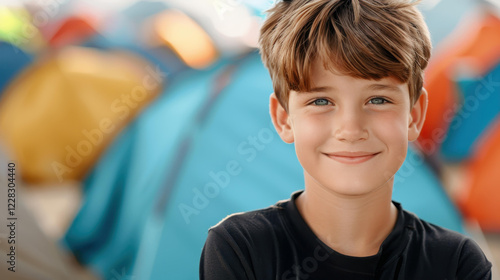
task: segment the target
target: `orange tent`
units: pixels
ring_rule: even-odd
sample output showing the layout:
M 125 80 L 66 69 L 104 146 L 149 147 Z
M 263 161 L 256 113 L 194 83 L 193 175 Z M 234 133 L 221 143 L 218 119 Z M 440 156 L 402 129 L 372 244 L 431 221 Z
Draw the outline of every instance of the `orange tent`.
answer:
M 488 133 L 484 134 L 481 142 L 476 152 L 471 160 L 466 164 L 467 176 L 467 182 L 463 191 L 458 198 L 458 202 L 466 217 L 477 220 L 483 230 L 500 232 L 500 204 L 497 202 L 500 197 L 500 119 L 497 119 L 495 125 L 491 127 Z

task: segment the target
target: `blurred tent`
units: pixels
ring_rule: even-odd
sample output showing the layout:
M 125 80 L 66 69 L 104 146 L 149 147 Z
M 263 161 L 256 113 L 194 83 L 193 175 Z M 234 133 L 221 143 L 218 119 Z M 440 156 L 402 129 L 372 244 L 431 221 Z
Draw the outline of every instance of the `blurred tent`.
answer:
M 143 22 L 164 11 L 169 9 L 169 6 L 165 2 L 157 1 L 137 1 L 126 7 L 118 14 L 128 19 L 131 23 Z
M 6 42 L 19 48 L 26 52 L 32 53 L 37 51 L 44 47 L 46 43 L 38 29 L 33 23 L 34 20 L 25 8 L 16 6 L 12 7 L 8 7 L 0 6 L 0 41 Z
M 431 60 L 425 76 L 425 86 L 429 94 L 429 105 L 426 120 L 419 140 L 419 145 L 425 153 L 430 154 L 438 153 L 445 136 L 454 117 L 460 109 L 460 102 L 455 81 L 458 74 L 462 75 L 464 70 L 482 76 L 493 68 L 500 60 L 500 18 L 490 10 L 484 7 L 481 11 L 465 20 L 439 47 Z
M 205 45 L 199 44 L 203 39 L 198 38 L 205 36 L 202 31 L 194 34 L 190 28 L 196 28 L 200 31 L 199 27 L 187 24 L 186 21 L 179 20 L 170 24 L 170 28 L 176 28 L 181 31 L 176 34 L 167 35 L 162 37 L 159 33 L 166 27 L 160 25 L 158 18 L 169 18 L 173 14 L 163 11 L 166 5 L 155 2 L 137 2 L 133 6 L 126 9 L 123 14 L 121 13 L 98 24 L 99 28 L 92 36 L 86 37 L 78 43 L 84 47 L 113 52 L 130 52 L 135 54 L 155 65 L 161 72 L 165 72 L 168 76 L 185 70 L 192 65 L 186 64 L 186 61 L 181 60 L 175 51 L 175 47 L 180 48 L 169 41 L 176 41 L 176 36 L 184 36 L 181 34 L 191 34 L 190 39 L 192 44 L 196 46 L 197 55 L 192 56 L 195 58 L 205 57 L 204 60 L 211 64 L 216 59 L 215 54 L 212 53 L 207 56 L 203 48 Z
M 38 60 L 9 86 L 0 100 L 0 137 L 15 156 L 25 180 L 30 183 L 51 182 L 81 179 L 94 164 L 100 154 L 125 125 L 131 120 L 149 103 L 153 100 L 163 87 L 164 74 L 138 56 L 125 52 L 103 52 L 98 50 L 78 47 L 69 47 Z
M 290 193 L 303 187 L 303 175 L 292 146 L 283 143 L 272 127 L 268 111 L 268 99 L 273 87 L 268 74 L 256 51 L 244 58 L 220 62 L 216 67 L 201 71 L 191 71 L 178 76 L 165 93 L 122 133 L 110 147 L 85 181 L 85 195 L 82 207 L 63 240 L 79 260 L 107 279 L 111 277 L 110 271 L 126 268 L 128 274 L 141 279 L 196 279 L 199 259 L 208 228 L 232 213 L 266 207 L 279 200 L 289 198 Z M 410 150 L 407 161 L 397 176 L 394 199 L 402 202 L 405 208 L 434 223 L 463 232 L 460 216 L 444 192 L 438 180 L 419 155 Z
M 204 29 L 200 26 L 192 19 L 180 11 L 172 10 L 163 12 L 153 19 L 153 30 L 154 40 L 161 44 L 165 44 L 171 48 L 184 63 L 193 68 L 201 69 L 210 65 L 216 61 L 219 55 L 215 45 L 211 37 L 206 33 Z
M 122 9 L 108 15 L 108 17 L 102 19 L 96 24 L 98 31 L 102 36 L 96 36 L 84 44 L 88 46 L 94 44 L 98 47 L 128 48 L 140 48 L 147 49 L 149 47 L 149 42 L 145 42 L 145 34 L 151 33 L 151 27 L 148 23 L 160 13 L 168 9 L 168 7 L 164 2 L 138 1 L 122 8 Z
M 478 222 L 482 230 L 493 232 L 500 232 L 500 205 L 498 201 L 500 194 L 499 181 L 500 183 L 500 174 L 499 170 L 500 164 L 500 118 L 497 117 L 493 125 L 490 126 L 488 132 L 484 133 L 481 139 L 476 147 L 476 151 L 466 165 L 466 180 L 465 187 L 458 200 L 460 206 L 465 216 Z
M 477 9 L 479 5 L 483 5 L 478 2 L 486 0 L 422 0 L 418 6 L 422 13 L 430 31 L 431 39 L 434 46 L 439 46 L 446 37 L 460 26 L 464 19 L 469 16 L 471 11 Z
M 20 49 L 12 44 L 0 41 L 0 61 L 3 63 L 0 63 L 0 98 L 3 93 L 6 86 L 23 70 L 32 63 L 33 57 L 29 54 Z
M 459 161 L 467 159 L 472 156 L 483 133 L 486 132 L 500 113 L 500 55 L 498 65 L 490 72 L 483 77 L 464 77 L 457 81 L 458 91 L 461 95 L 461 105 L 455 116 L 450 124 L 445 140 L 442 144 L 441 153 L 444 159 L 454 161 Z M 500 24 L 498 32 L 500 38 Z
M 203 27 L 214 43 L 220 55 L 228 58 L 237 56 L 249 51 L 253 48 L 257 47 L 259 32 L 262 20 L 257 14 L 253 14 L 257 12 L 254 8 L 249 7 L 248 2 L 255 2 L 250 0 L 232 1 L 220 1 L 192 0 L 188 1 L 180 0 L 163 0 L 172 8 L 183 12 L 188 16 L 196 21 L 196 23 Z M 255 0 L 256 4 L 260 1 L 260 5 L 264 4 L 262 0 Z M 267 1 L 267 5 L 273 4 Z
M 68 45 L 77 45 L 84 42 L 98 33 L 94 26 L 96 24 L 92 22 L 91 17 L 86 17 L 82 15 L 76 15 L 65 18 L 60 22 L 56 22 L 53 24 L 57 26 L 55 26 L 46 28 L 46 30 L 52 30 L 51 34 L 47 34 L 48 38 L 48 42 L 52 48 L 56 48 Z
M 189 125 L 208 97 L 205 90 L 211 86 L 213 78 L 219 69 L 229 62 L 223 61 L 217 65 L 201 72 L 190 70 L 173 79 L 166 92 L 153 104 L 135 121 L 129 125 L 101 159 L 83 184 L 85 194 L 82 207 L 65 236 L 64 242 L 74 253 L 79 260 L 107 279 L 111 276 L 111 271 L 126 268 L 130 269 L 138 249 L 141 234 L 147 217 L 151 214 L 153 205 L 156 200 L 167 170 L 176 170 L 173 156 L 179 149 L 183 135 L 192 128 Z
M 83 12 L 73 11 L 72 5 L 65 5 L 66 17 L 54 10 L 53 19 L 41 27 L 41 33 L 34 27 L 37 35 L 43 34 L 50 50 L 33 65 L 7 90 L 8 96 L 1 100 L 0 107 L 8 109 L 0 113 L 0 132 L 19 157 L 25 179 L 32 183 L 40 183 L 65 179 L 80 180 L 98 157 L 100 153 L 118 132 L 159 93 L 163 86 L 163 79 L 192 67 L 206 67 L 217 59 L 215 48 L 205 32 L 192 20 L 179 11 L 164 11 L 166 4 L 137 2 L 122 13 L 99 23 L 90 16 L 85 16 Z M 137 107 L 136 101 L 122 95 L 142 95 L 137 89 L 143 90 L 147 86 L 144 82 L 155 83 L 155 88 L 145 89 L 147 98 L 137 97 L 140 101 Z M 109 120 L 117 129 L 111 133 L 97 132 L 100 122 Z M 32 128 L 38 134 L 37 138 L 20 139 Z M 30 7 L 34 15 L 44 11 L 43 7 Z M 125 31 L 124 35 L 115 36 L 117 28 Z M 10 59 L 19 58 L 23 56 L 9 56 L 5 51 L 1 54 L 6 55 Z M 9 124 L 4 120 L 14 117 L 16 121 Z M 96 137 L 98 144 L 91 143 L 92 137 Z M 115 20 L 117 25 L 107 25 Z M 101 144 L 101 134 L 106 136 Z M 135 26 L 127 30 L 126 26 Z M 23 10 L 26 17 L 30 15 Z M 1 43 L 2 50 L 6 47 Z M 30 112 L 25 115 L 21 112 Z
M 37 28 L 32 25 L 30 15 L 27 10 L 21 7 L 8 7 L 0 6 L 0 83 L 0 98 L 3 94 L 5 89 L 25 68 L 31 64 L 33 60 L 33 56 L 32 52 L 42 47 L 45 43 Z

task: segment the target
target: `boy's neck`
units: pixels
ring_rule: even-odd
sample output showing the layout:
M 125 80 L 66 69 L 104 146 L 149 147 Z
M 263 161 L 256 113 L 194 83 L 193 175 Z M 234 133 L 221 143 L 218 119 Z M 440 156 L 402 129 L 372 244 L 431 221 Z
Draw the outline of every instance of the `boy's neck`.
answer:
M 296 202 L 299 211 L 309 226 L 319 239 L 335 251 L 345 255 L 358 257 L 371 256 L 377 254 L 382 243 L 394 227 L 397 219 L 398 211 L 395 205 L 391 202 L 393 179 L 389 180 L 386 184 L 371 193 L 361 196 L 348 196 L 337 194 L 318 185 L 308 188 L 308 183 L 315 184 L 317 182 L 308 182 L 306 177 L 306 190 L 298 197 Z

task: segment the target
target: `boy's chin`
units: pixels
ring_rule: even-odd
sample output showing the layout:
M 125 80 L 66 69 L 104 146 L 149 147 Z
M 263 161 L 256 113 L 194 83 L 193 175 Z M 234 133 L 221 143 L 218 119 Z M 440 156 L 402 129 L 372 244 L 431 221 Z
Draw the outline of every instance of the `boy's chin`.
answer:
M 357 182 L 353 181 L 349 182 L 337 182 L 334 184 L 323 184 L 323 187 L 330 193 L 335 194 L 339 196 L 356 197 L 363 197 L 373 193 L 377 193 L 377 192 L 388 188 L 393 186 L 388 180 L 384 180 L 374 184 L 374 182 Z

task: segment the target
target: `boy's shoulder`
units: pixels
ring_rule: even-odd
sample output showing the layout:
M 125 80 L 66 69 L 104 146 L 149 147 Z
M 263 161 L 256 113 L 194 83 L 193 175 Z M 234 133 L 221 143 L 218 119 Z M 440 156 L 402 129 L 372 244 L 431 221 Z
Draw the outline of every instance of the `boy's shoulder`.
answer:
M 422 244 L 435 245 L 435 243 L 439 243 L 445 245 L 455 246 L 458 244 L 465 242 L 470 239 L 470 238 L 463 234 L 426 221 L 420 218 L 415 214 L 409 211 L 402 209 L 403 214 L 404 212 L 405 226 L 414 234 L 414 238 L 421 239 Z
M 467 277 L 459 279 L 476 279 L 471 277 L 485 274 L 491 268 L 491 264 L 487 259 L 480 247 L 472 238 L 461 233 L 433 224 L 421 219 L 409 211 L 403 210 L 405 218 L 405 225 L 409 239 L 407 245 L 407 250 L 403 253 L 410 262 L 417 262 L 424 260 L 430 264 L 441 264 L 447 266 L 447 270 L 456 271 L 457 275 L 468 275 Z
M 463 261 L 464 256 L 480 259 L 484 258 L 483 252 L 473 239 L 465 235 L 425 221 L 413 213 L 404 209 L 399 203 L 395 202 L 399 210 L 398 222 L 391 235 L 389 247 L 395 246 L 402 250 L 390 251 L 438 262 L 453 259 L 457 261 L 456 265 L 459 266 L 459 262 Z M 290 212 L 294 205 L 289 204 L 294 202 L 288 199 L 269 207 L 253 211 L 233 214 L 227 217 L 209 230 L 213 233 L 226 241 L 230 239 L 234 246 L 246 246 L 250 243 L 257 244 L 267 244 L 263 249 L 275 246 L 287 239 L 298 240 L 296 224 Z
M 266 208 L 251 211 L 232 214 L 223 219 L 217 224 L 208 230 L 224 236 L 244 236 L 249 238 L 259 236 L 264 236 L 272 231 L 275 231 L 282 227 L 283 223 L 283 216 L 287 206 L 290 201 L 288 200 L 282 200 L 273 205 Z
M 267 238 L 271 235 L 276 235 L 280 232 L 284 233 L 293 221 L 290 220 L 290 208 L 294 208 L 290 199 L 280 201 L 269 207 L 251 211 L 232 214 L 223 219 L 209 230 L 222 237 L 234 239 L 238 237 L 253 239 L 260 237 Z M 428 222 L 420 218 L 415 214 L 406 210 L 399 203 L 395 202 L 399 211 L 400 227 L 404 227 L 405 230 L 398 231 L 398 234 L 409 235 L 412 243 L 429 248 L 428 252 L 438 250 L 443 251 L 454 251 L 467 243 L 475 243 L 472 239 L 462 234 Z
M 258 210 L 230 215 L 210 229 L 201 259 L 201 267 L 220 267 L 253 276 L 247 279 L 268 279 L 269 275 L 285 275 L 294 265 L 300 265 L 297 261 L 308 260 L 313 256 L 329 263 L 339 260 L 343 263 L 357 261 L 355 257 L 343 257 L 322 243 L 301 218 L 294 202 L 295 193 L 291 199 L 279 202 L 272 206 Z M 422 220 L 412 213 L 403 209 L 399 203 L 394 202 L 398 209 L 398 219 L 393 230 L 384 242 L 379 253 L 380 260 L 378 262 L 383 275 L 382 279 L 393 279 L 394 273 L 404 275 L 404 279 L 455 279 L 488 279 L 492 264 L 487 260 L 479 246 L 469 237 Z M 329 272 L 330 266 L 326 264 L 319 266 L 319 260 L 317 273 Z M 328 256 L 328 262 L 321 257 Z

